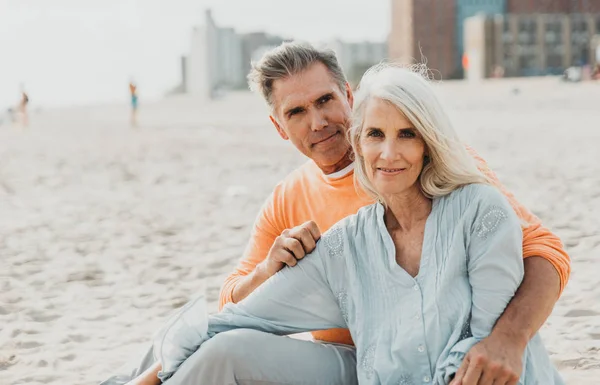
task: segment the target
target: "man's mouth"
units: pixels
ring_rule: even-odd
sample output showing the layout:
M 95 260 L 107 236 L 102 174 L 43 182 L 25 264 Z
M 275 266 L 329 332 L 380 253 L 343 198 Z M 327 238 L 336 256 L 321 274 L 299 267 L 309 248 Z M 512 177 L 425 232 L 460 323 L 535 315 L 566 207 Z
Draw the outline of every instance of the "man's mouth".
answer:
M 313 145 L 323 144 L 335 138 L 339 133 L 340 132 L 336 132 L 331 135 L 324 138 L 313 143 Z

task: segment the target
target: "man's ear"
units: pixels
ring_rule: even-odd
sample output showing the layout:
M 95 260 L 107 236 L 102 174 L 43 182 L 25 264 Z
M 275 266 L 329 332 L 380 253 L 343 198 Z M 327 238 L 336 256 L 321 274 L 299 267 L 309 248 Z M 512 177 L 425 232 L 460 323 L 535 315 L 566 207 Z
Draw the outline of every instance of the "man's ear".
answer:
M 285 140 L 289 140 L 289 138 L 285 131 L 283 130 L 275 118 L 271 115 L 269 117 L 271 121 L 277 130 L 281 138 Z
M 353 108 L 353 104 L 354 100 L 353 93 L 350 84 L 347 82 L 346 81 L 345 88 L 346 94 L 349 105 L 351 109 Z

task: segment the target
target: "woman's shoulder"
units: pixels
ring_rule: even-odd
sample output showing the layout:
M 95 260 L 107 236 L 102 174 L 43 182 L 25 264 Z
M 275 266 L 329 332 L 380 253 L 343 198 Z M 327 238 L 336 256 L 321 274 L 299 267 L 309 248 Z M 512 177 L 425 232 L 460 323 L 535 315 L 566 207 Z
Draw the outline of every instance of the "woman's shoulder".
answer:
M 380 204 L 374 203 L 360 208 L 357 213 L 351 215 L 346 217 L 335 224 L 329 229 L 323 233 L 322 237 L 326 244 L 334 248 L 342 248 L 344 244 L 355 244 L 358 238 L 371 235 L 372 232 L 376 232 L 379 228 L 378 222 L 378 216 L 382 215 L 382 208 Z
M 454 203 L 463 203 L 473 207 L 474 204 L 483 203 L 497 204 L 506 202 L 506 200 L 501 192 L 495 186 L 479 183 L 472 183 L 461 187 L 444 197 L 447 201 Z
M 465 222 L 477 221 L 481 216 L 486 217 L 490 212 L 499 213 L 503 216 L 509 216 L 512 209 L 506 197 L 494 186 L 483 184 L 475 183 L 460 187 L 451 193 L 443 197 L 439 198 L 440 212 L 450 216 L 456 221 L 460 218 Z

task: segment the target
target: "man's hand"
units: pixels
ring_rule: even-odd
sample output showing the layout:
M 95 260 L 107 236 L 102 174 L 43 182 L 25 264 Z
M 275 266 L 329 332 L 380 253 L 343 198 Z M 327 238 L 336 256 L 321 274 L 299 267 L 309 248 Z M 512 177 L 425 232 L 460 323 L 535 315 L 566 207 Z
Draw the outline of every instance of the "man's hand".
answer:
M 492 334 L 477 344 L 472 347 L 465 357 L 460 367 L 450 385 L 517 385 L 523 369 L 522 364 L 522 359 L 526 344 L 516 343 L 509 338 L 504 338 Z
M 256 267 L 267 277 L 271 277 L 285 266 L 295 266 L 298 260 L 302 259 L 305 255 L 313 251 L 316 245 L 316 241 L 320 238 L 321 234 L 319 229 L 314 221 L 308 221 L 301 225 L 288 230 L 284 230 L 281 235 L 277 237 L 265 260 Z

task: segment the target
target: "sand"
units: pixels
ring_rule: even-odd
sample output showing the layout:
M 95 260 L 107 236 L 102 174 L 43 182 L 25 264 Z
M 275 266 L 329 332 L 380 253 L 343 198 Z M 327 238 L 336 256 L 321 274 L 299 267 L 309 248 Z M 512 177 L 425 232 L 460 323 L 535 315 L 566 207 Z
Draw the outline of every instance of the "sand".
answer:
M 209 104 L 184 95 L 145 105 L 142 94 L 139 130 L 128 127 L 128 106 L 97 106 L 34 112 L 29 129 L 0 126 L 0 384 L 96 384 L 142 350 L 165 316 L 199 292 L 206 291 L 213 312 L 221 283 L 241 255 L 256 214 L 275 183 L 305 159 L 277 136 L 258 97 L 241 91 Z M 447 82 L 439 86 L 459 133 L 482 154 L 506 185 L 551 228 L 561 236 L 574 262 L 570 283 L 541 333 L 553 360 L 569 384 L 599 384 L 600 372 L 600 164 L 600 109 L 598 105 L 600 83 L 566 84 L 555 78 L 488 81 L 483 83 Z

